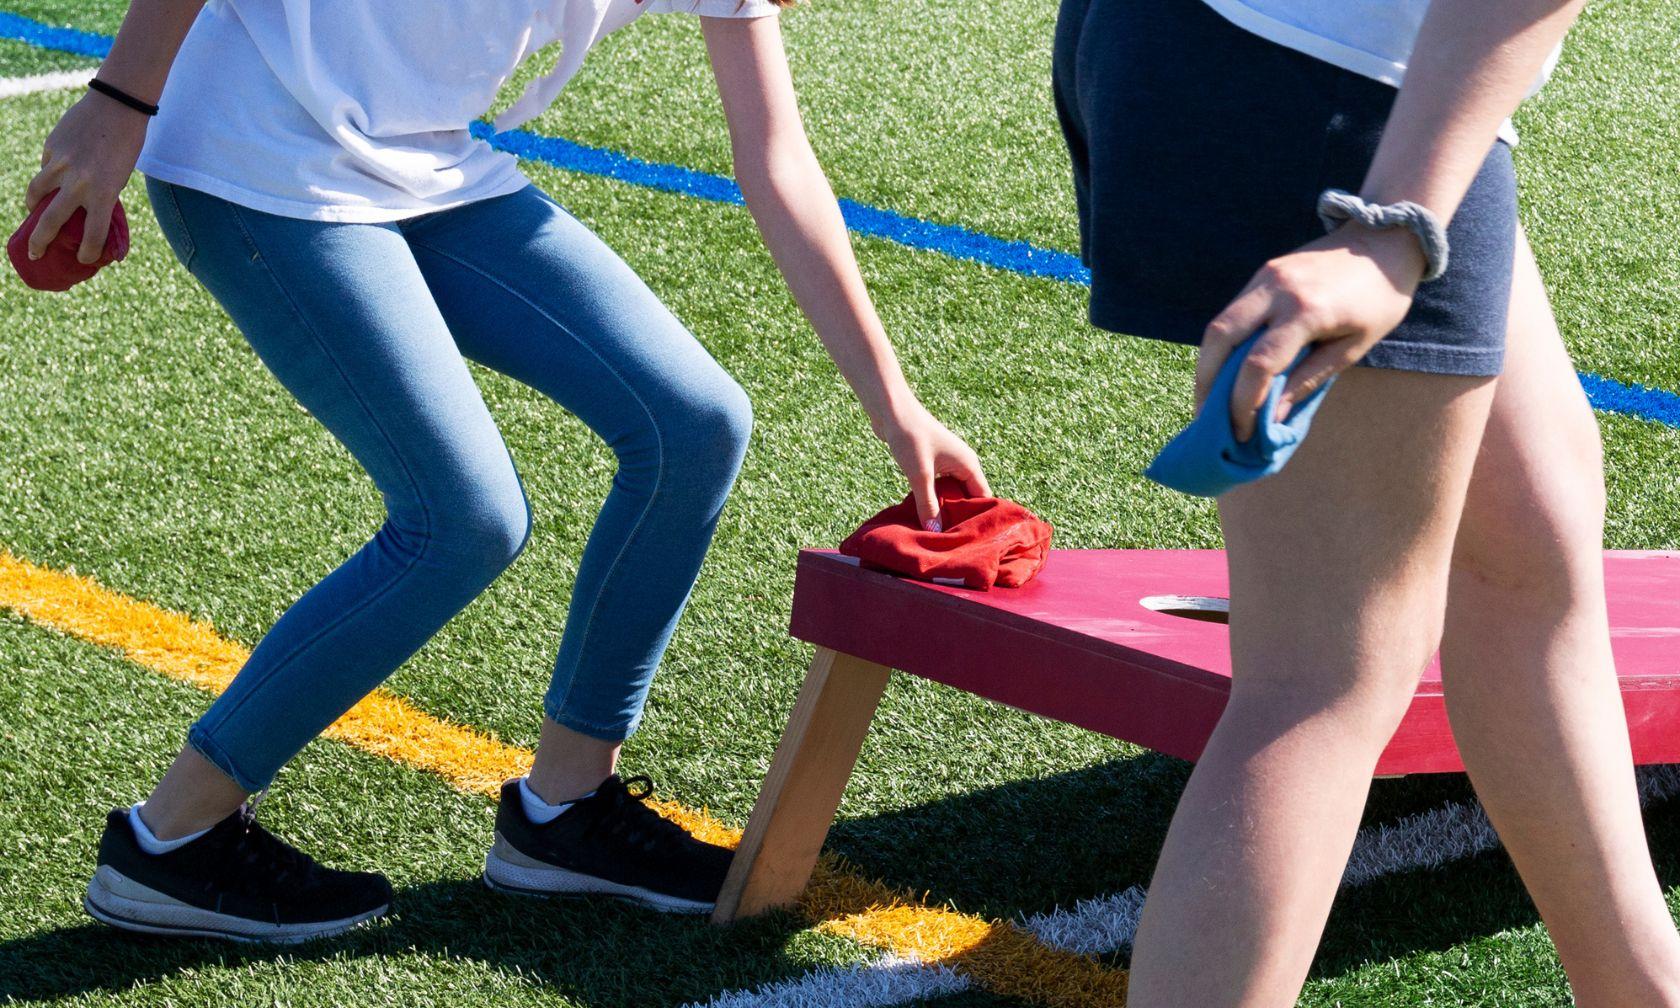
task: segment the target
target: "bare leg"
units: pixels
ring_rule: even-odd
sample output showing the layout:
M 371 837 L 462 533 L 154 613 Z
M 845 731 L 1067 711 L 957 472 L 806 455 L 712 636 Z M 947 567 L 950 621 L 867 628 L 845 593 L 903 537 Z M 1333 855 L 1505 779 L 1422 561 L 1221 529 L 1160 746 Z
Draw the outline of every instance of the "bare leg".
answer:
M 141 814 L 146 826 L 159 840 L 169 840 L 208 828 L 229 815 L 247 798 L 247 793 L 227 775 L 190 747 L 183 747 L 164 776 L 146 801 Z
M 142 814 L 147 826 L 159 839 L 168 840 L 207 828 L 233 812 L 248 795 L 224 773 L 191 748 L 183 748 L 145 804 Z M 597 787 L 615 768 L 622 743 L 602 741 L 576 732 L 544 718 L 539 746 L 529 778 L 532 789 L 547 802 L 561 803 L 583 795 Z
M 1471 778 L 1551 932 L 1582 1007 L 1680 1005 L 1680 943 L 1652 867 L 1637 801 L 1625 717 L 1613 667 L 1605 603 L 1601 550 L 1604 509 L 1602 454 L 1597 427 L 1558 333 L 1526 240 L 1519 245 L 1511 315 L 1510 358 L 1496 395 L 1471 485 L 1453 562 L 1443 655 L 1449 713 Z
M 586 795 L 597 787 L 615 770 L 622 743 L 604 741 L 569 729 L 545 717 L 533 765 L 527 779 L 532 790 L 545 801 L 558 804 Z
M 1346 373 L 1327 399 L 1311 436 L 1284 474 L 1227 495 L 1220 502 L 1231 570 L 1233 683 L 1231 700 L 1180 801 L 1152 885 L 1134 949 L 1130 1004 L 1135 1008 L 1293 1005 L 1306 975 L 1349 854 L 1377 759 L 1410 701 L 1417 679 L 1439 643 L 1453 540 L 1493 389 L 1488 380 L 1356 368 Z

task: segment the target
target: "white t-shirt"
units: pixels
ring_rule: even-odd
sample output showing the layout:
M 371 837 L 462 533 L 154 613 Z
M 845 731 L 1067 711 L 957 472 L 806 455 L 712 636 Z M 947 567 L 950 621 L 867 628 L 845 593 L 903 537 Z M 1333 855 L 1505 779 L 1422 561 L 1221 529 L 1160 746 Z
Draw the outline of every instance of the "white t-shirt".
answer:
M 1270 41 L 1398 88 L 1403 80 L 1412 50 L 1431 0 L 1206 0 L 1209 6 L 1240 27 Z M 1561 53 L 1561 47 L 1551 55 L 1529 94 L 1537 92 L 1552 72 Z M 1514 144 L 1516 136 L 1509 120 L 1502 126 L 1501 137 Z
M 527 184 L 515 158 L 470 135 L 469 125 L 488 111 L 500 90 L 526 55 L 559 40 L 562 55 L 496 122 L 498 130 L 515 127 L 546 110 L 597 41 L 648 11 L 682 11 L 717 17 L 762 17 L 778 11 L 770 0 L 209 0 L 188 35 L 162 94 L 138 167 L 148 176 L 205 192 L 260 211 L 313 220 L 368 223 L 393 221 L 515 191 Z

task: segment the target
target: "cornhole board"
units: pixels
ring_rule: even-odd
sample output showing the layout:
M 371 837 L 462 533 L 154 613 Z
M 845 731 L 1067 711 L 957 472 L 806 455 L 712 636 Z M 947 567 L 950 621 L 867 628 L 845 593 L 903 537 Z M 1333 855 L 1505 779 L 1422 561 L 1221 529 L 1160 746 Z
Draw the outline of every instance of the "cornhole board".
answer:
M 828 551 L 803 551 L 799 556 L 790 633 L 818 647 L 713 916 L 720 923 L 794 901 L 809 880 L 891 669 L 950 685 L 992 700 L 1190 760 L 1198 758 L 1224 707 L 1231 683 L 1227 631 L 1221 607 L 1228 592 L 1224 556 L 1220 551 L 1094 551 L 1054 550 L 1042 576 L 1022 589 L 983 592 L 904 579 L 863 569 L 853 560 Z M 1605 554 L 1614 644 L 1635 756 L 1639 763 L 1680 763 L 1680 552 L 1614 552 Z M 1376 769 L 1380 776 L 1463 771 L 1447 720 L 1438 665 L 1423 675 L 1410 708 Z

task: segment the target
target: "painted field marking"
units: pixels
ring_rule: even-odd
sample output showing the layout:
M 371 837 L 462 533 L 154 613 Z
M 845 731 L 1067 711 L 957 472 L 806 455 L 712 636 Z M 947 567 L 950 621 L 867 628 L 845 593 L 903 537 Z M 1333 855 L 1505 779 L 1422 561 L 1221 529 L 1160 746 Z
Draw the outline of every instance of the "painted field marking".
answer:
M 927 251 L 1031 277 L 1089 286 L 1091 274 L 1075 254 L 1013 239 L 1005 239 L 959 225 L 924 220 L 849 199 L 839 200 L 848 227 L 856 234 L 887 240 L 915 250 Z M 649 189 L 680 194 L 706 201 L 740 205 L 744 201 L 734 179 L 677 165 L 644 160 L 627 154 L 519 129 L 498 133 L 487 123 L 474 122 L 471 131 L 497 148 L 559 169 L 606 178 Z M 1594 408 L 1680 429 L 1680 393 L 1623 382 L 1602 375 L 1580 372 L 1581 382 Z M 0 36 L 46 49 L 101 58 L 109 52 L 109 36 L 48 24 L 0 10 Z
M 856 234 L 887 240 L 918 251 L 928 251 L 1022 275 L 1088 286 L 1091 274 L 1076 255 L 1019 240 L 1003 239 L 959 225 L 928 221 L 841 197 L 838 201 L 847 227 Z M 486 122 L 473 122 L 471 132 L 495 148 L 566 171 L 606 178 L 643 188 L 681 195 L 704 201 L 743 206 L 745 199 L 734 179 L 673 164 L 654 162 L 616 151 L 588 146 L 568 139 L 544 136 L 520 129 L 498 133 Z
M 845 967 L 821 967 L 795 978 L 750 989 L 724 992 L 704 1002 L 695 1002 L 685 1008 L 884 1008 L 956 994 L 972 989 L 974 984 L 967 976 L 943 965 L 923 963 L 913 959 L 888 954 L 864 964 Z
M 860 966 L 818 969 L 792 980 L 724 993 L 686 1008 L 883 1008 L 960 992 L 971 987 L 968 978 L 942 967 L 888 954 Z M 1499 848 L 1499 840 L 1479 803 L 1457 801 L 1395 822 L 1366 828 L 1358 836 L 1341 884 L 1346 890 L 1405 872 L 1438 868 Z M 1118 893 L 1021 919 L 1017 924 L 1048 946 L 1079 955 L 1099 956 L 1113 953 L 1132 944 L 1147 893 L 1140 885 Z M 1680 766 L 1639 767 L 1640 803 L 1647 805 L 1680 796 Z
M 1093 1008 L 1123 1004 L 1126 976 L 1083 956 L 1046 946 L 1022 928 L 927 904 L 913 896 L 850 873 L 838 859 L 826 857 L 797 908 L 819 931 L 855 940 L 920 963 L 941 964 L 986 989 L 1053 1008 Z M 105 588 L 89 578 L 32 564 L 0 549 L 0 608 L 9 609 L 41 626 L 115 650 L 142 667 L 215 694 L 226 688 L 250 654 L 246 647 L 222 636 L 211 625 Z M 483 732 L 439 720 L 382 688 L 369 695 L 325 731 L 323 736 L 442 777 L 461 790 L 496 797 L 504 780 L 524 774 L 532 754 Z M 661 800 L 653 803 L 660 813 L 707 841 L 734 847 L 741 832 L 702 811 Z
M 76 70 L 51 72 L 20 77 L 0 78 L 0 98 L 12 97 L 57 90 L 85 87 L 95 74 L 97 68 L 86 68 Z
M 1340 885 L 1343 890 L 1360 888 L 1392 875 L 1441 867 L 1501 848 L 1499 838 L 1480 803 L 1474 801 L 1450 803 L 1391 823 L 1371 826 L 1359 831 Z M 1087 955 L 1106 955 L 1132 943 L 1146 894 L 1140 886 L 1118 894 L 1023 919 L 1020 924 L 1048 946 Z M 1638 768 L 1639 797 L 1642 807 L 1680 796 L 1680 766 L 1660 765 Z
M 0 37 L 22 42 L 39 48 L 53 50 L 81 56 L 103 59 L 110 53 L 112 37 L 72 28 L 52 25 L 8 11 L 0 10 Z
M 1142 886 L 1133 886 L 1121 892 L 1105 897 L 1079 901 L 1071 908 L 1061 908 L 1024 918 L 1020 925 L 1048 946 L 1083 955 L 1106 955 L 1132 944 L 1147 893 Z

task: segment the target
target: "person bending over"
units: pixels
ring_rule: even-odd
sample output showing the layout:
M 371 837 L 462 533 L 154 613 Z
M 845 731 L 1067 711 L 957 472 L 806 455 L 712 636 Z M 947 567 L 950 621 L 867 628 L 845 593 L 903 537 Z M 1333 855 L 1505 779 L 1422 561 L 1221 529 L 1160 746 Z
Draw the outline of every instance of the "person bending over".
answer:
M 139 931 L 289 941 L 331 934 L 386 911 L 392 892 L 383 876 L 329 871 L 257 825 L 247 804 L 301 748 L 383 680 L 494 579 L 524 548 L 533 519 L 514 464 L 467 368 L 469 358 L 532 386 L 574 413 L 614 450 L 619 468 L 582 553 L 530 775 L 506 784 L 484 877 L 494 888 L 537 893 L 603 893 L 683 912 L 711 908 L 731 857 L 662 819 L 642 801 L 652 785 L 614 774 L 621 743 L 637 726 L 651 679 L 693 584 L 748 443 L 752 409 L 743 391 L 620 258 L 472 129 L 525 56 L 558 39 L 564 52 L 496 124 L 508 129 L 546 109 L 595 41 L 650 9 L 698 13 L 725 111 L 741 190 L 788 285 L 918 496 L 923 521 L 937 521 L 934 479 L 947 473 L 986 493 L 977 456 L 926 411 L 908 387 L 857 269 L 839 208 L 803 132 L 775 13 L 784 0 L 367 0 L 134 0 L 93 91 L 68 110 L 46 141 L 43 168 L 27 187 L 31 209 L 57 190 L 30 242 L 37 254 L 78 207 L 102 223 L 138 160 L 159 224 L 180 261 L 221 304 L 269 369 L 353 454 L 383 494 L 388 517 L 372 540 L 293 604 L 263 638 L 233 683 L 191 729 L 185 747 L 146 801 L 110 814 L 85 906 L 100 921 Z M 106 228 L 89 223 L 80 258 L 97 257 Z M 659 67 L 637 65 L 649 88 L 661 86 Z

